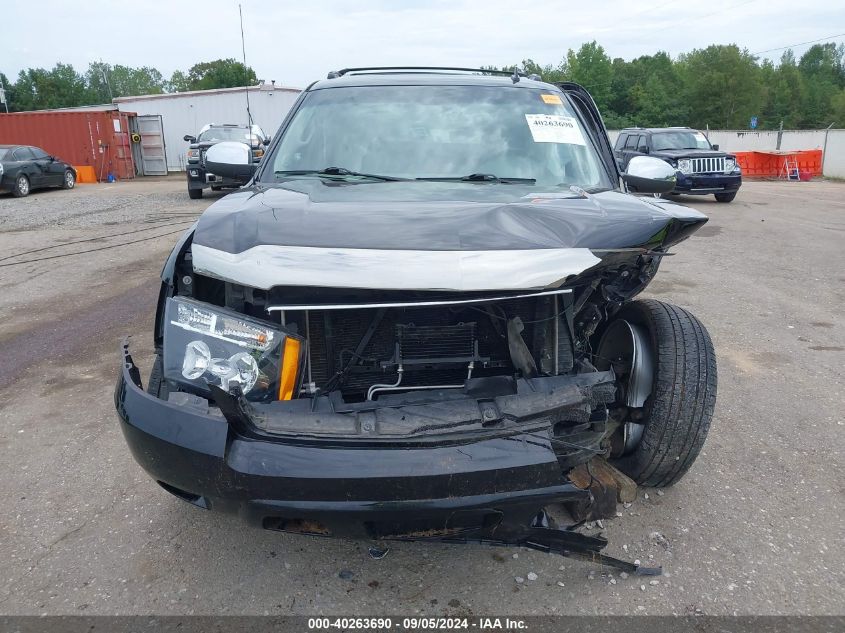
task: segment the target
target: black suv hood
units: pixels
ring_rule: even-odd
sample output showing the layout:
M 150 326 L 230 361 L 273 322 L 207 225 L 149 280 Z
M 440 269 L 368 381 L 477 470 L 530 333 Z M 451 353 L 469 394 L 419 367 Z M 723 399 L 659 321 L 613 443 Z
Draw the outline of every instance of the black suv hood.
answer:
M 230 194 L 207 209 L 198 222 L 192 243 L 234 255 L 258 246 L 269 246 L 436 251 L 475 251 L 576 248 L 613 249 L 637 247 L 660 248 L 680 241 L 707 221 L 707 217 L 693 209 L 651 198 L 638 198 L 615 190 L 583 195 L 565 188 L 547 188 L 525 185 L 426 182 L 380 182 L 356 184 L 328 182 L 314 178 L 299 180 L 271 186 L 259 185 Z
M 725 152 L 715 150 L 695 149 L 668 149 L 666 150 L 653 150 L 650 155 L 662 158 L 670 158 L 674 159 L 683 158 L 700 158 L 721 157 L 732 156 Z

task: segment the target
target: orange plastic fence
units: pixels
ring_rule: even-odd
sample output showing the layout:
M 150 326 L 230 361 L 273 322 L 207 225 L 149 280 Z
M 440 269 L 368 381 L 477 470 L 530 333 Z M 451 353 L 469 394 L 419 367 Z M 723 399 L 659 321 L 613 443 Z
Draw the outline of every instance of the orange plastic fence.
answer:
M 816 149 L 814 150 L 780 151 L 774 152 L 736 152 L 735 154 L 743 172 L 743 177 L 752 178 L 774 178 L 785 177 L 785 166 L 788 162 L 789 166 L 793 168 L 797 166 L 801 180 L 805 180 L 822 175 L 822 150 Z

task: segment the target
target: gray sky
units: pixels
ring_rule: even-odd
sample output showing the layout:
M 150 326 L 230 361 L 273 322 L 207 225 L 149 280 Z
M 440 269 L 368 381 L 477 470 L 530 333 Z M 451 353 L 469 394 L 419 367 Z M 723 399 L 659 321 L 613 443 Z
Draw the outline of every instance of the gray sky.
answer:
M 439 65 L 468 66 L 513 64 L 529 57 L 542 64 L 557 64 L 569 49 L 595 38 L 611 57 L 629 58 L 664 50 L 674 55 L 713 43 L 734 43 L 756 52 L 845 33 L 845 2 L 830 0 L 647 0 L 637 3 L 614 0 L 586 2 L 547 0 L 423 0 L 295 1 L 242 0 L 248 62 L 261 78 L 300 88 L 336 68 L 364 65 Z M 12 80 L 23 67 L 51 67 L 60 60 L 84 71 L 89 61 L 101 59 L 112 64 L 156 67 L 168 78 L 175 69 L 186 70 L 196 62 L 228 57 L 241 58 L 237 0 L 153 0 L 130 2 L 88 0 L 84 2 L 4 0 L 0 34 L 0 69 Z M 762 54 L 777 60 L 783 51 L 777 50 Z M 795 46 L 797 57 L 811 45 Z M 845 41 L 843 34 L 831 41 Z

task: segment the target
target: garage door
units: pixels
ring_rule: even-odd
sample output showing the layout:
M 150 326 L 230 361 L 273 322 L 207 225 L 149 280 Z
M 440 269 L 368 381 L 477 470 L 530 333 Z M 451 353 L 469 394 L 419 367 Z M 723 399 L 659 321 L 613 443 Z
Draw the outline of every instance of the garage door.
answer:
M 144 115 L 136 117 L 138 132 L 141 136 L 140 149 L 143 175 L 149 176 L 160 175 L 167 175 L 167 168 L 162 118 L 160 115 Z

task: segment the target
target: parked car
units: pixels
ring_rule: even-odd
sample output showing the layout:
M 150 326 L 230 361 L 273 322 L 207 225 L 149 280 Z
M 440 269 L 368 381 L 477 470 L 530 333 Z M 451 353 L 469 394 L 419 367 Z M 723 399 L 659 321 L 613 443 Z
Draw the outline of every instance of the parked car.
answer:
M 214 192 L 226 188 L 236 188 L 248 183 L 264 153 L 264 148 L 269 139 L 258 125 L 216 124 L 208 124 L 203 127 L 198 136 L 185 135 L 184 140 L 191 144 L 187 152 L 187 165 L 186 170 L 189 197 L 193 199 L 202 198 L 203 189 L 210 187 Z M 226 143 L 217 149 L 223 157 L 223 163 L 208 154 L 210 148 L 221 143 Z
M 702 132 L 690 128 L 675 127 L 671 128 L 627 128 L 621 131 L 615 144 L 614 153 L 623 171 L 629 161 L 636 156 L 652 156 L 664 160 L 677 170 L 677 182 L 673 194 L 714 195 L 718 202 L 732 202 L 742 184 L 741 169 L 734 155 L 719 151 L 718 145 L 712 145 Z
M 25 197 L 34 189 L 53 187 L 60 187 L 71 190 L 76 184 L 76 172 L 73 166 L 49 154 L 40 148 L 32 146 L 20 145 L 0 145 L 0 192 L 11 192 L 14 197 Z
M 264 529 L 310 534 L 408 540 L 478 541 L 581 556 L 636 573 L 653 572 L 598 553 L 608 541 L 556 525 L 547 509 L 563 503 L 575 520 L 616 516 L 616 495 L 640 485 L 667 486 L 679 481 L 693 464 L 707 436 L 716 396 L 716 356 L 705 326 L 687 310 L 653 299 L 634 299 L 651 282 L 668 250 L 708 221 L 700 212 L 658 199 L 629 196 L 626 187 L 659 194 L 675 188 L 675 169 L 660 159 L 638 155 L 621 176 L 598 111 L 586 89 L 571 83 L 553 85 L 534 77 L 473 72 L 385 68 L 335 71 L 303 92 L 284 121 L 250 185 L 211 205 L 176 245 L 164 267 L 154 332 L 155 358 L 147 389 L 125 343 L 115 400 L 122 430 L 135 458 L 165 490 L 200 508 L 233 513 Z

